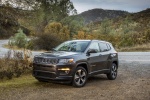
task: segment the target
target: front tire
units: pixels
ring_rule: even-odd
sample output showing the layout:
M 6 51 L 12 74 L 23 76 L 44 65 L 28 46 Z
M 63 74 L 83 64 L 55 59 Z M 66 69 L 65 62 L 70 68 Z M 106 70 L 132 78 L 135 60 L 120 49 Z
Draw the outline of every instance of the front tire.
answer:
M 114 63 L 113 63 L 110 69 L 110 71 L 107 75 L 107 78 L 110 80 L 115 80 L 117 76 L 117 65 Z
M 85 68 L 81 67 L 77 67 L 75 73 L 74 74 L 73 81 L 72 82 L 74 87 L 82 87 L 86 84 L 87 78 L 87 70 L 86 72 Z

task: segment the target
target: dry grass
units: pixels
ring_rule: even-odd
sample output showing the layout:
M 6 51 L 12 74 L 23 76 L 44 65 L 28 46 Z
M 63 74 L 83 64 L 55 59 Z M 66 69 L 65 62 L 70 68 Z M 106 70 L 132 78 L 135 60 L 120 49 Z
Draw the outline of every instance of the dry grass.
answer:
M 37 81 L 38 80 L 34 80 L 36 79 L 30 74 L 31 75 L 27 74 L 29 75 L 24 75 L 19 78 L 13 78 L 12 80 L 8 80 L 4 79 L 5 80 L 0 80 L 0 88 L 4 87 L 2 88 L 6 87 L 5 88 L 13 87 L 18 88 L 16 87 L 27 86 L 32 86 L 30 85 Z
M 132 52 L 130 51 L 134 52 L 135 51 L 148 52 L 150 51 L 150 43 L 146 43 L 148 44 L 138 45 L 131 47 L 126 47 L 118 49 L 116 50 L 118 51 L 125 52 L 129 52 L 127 51 Z
M 21 52 L 19 51 L 14 51 L 10 50 L 5 56 L 4 58 L 0 58 L 0 80 L 5 79 L 11 79 L 15 77 L 20 77 L 21 74 L 22 76 L 22 74 L 31 72 L 32 66 L 31 53 L 28 51 Z
M 8 49 L 15 50 L 24 50 L 24 48 L 20 48 L 16 46 L 10 46 L 7 44 L 5 45 L 3 45 L 3 47 Z M 45 52 L 47 51 L 45 50 L 32 50 L 32 51 Z
M 16 46 L 10 46 L 7 44 L 2 46 L 5 48 L 16 50 L 23 50 L 23 48 L 19 48 Z

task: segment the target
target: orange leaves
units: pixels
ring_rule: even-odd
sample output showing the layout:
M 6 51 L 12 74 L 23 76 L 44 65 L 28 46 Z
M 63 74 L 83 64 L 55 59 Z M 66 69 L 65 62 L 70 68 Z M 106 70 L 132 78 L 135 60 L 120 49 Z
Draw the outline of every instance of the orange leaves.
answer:
M 86 33 L 83 31 L 78 31 L 78 34 L 73 36 L 74 39 L 96 39 L 97 34 L 96 36 L 96 34 L 92 34 Z
M 70 30 L 69 32 L 68 27 L 62 25 L 61 23 L 57 22 L 52 22 L 54 23 L 50 23 L 45 27 L 44 32 L 46 34 L 52 34 L 57 36 L 62 40 L 66 40 L 70 39 Z

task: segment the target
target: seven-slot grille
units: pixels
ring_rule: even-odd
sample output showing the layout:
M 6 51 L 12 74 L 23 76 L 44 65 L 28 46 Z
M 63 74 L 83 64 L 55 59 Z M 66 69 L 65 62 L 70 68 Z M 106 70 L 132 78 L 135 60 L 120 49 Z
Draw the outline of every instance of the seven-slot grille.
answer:
M 52 58 L 47 58 L 35 57 L 34 60 L 35 63 L 40 63 L 53 64 L 57 64 L 58 63 L 58 59 Z

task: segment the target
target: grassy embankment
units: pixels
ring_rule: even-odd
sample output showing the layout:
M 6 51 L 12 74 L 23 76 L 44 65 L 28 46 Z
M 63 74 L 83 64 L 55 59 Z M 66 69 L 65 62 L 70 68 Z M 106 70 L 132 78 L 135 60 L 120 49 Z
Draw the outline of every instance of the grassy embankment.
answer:
M 30 84 L 30 86 L 34 83 L 38 81 L 30 74 L 26 75 L 22 75 L 22 76 L 18 78 L 14 78 L 10 80 L 6 79 L 0 80 L 0 88 L 6 88 L 9 87 L 7 88 L 12 87 L 17 87 L 15 88 L 23 86 L 29 86 Z
M 122 52 L 150 52 L 150 43 L 146 43 L 148 44 L 138 45 L 131 47 L 126 47 L 118 49 L 117 50 L 117 51 Z

